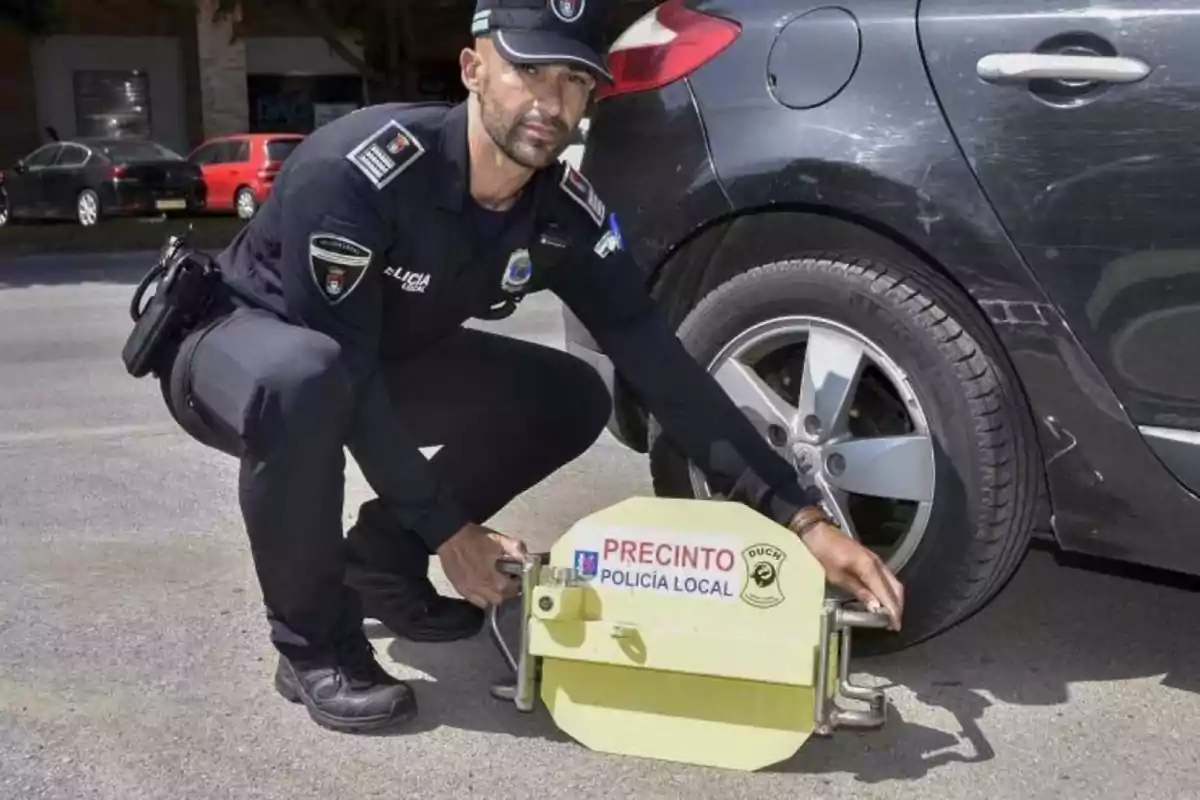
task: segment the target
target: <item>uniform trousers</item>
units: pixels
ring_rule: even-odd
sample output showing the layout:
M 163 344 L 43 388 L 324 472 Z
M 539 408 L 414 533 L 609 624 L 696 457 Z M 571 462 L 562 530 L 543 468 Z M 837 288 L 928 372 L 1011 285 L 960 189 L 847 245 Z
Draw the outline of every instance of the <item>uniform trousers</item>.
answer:
M 238 496 L 274 645 L 286 656 L 303 659 L 330 652 L 362 627 L 362 602 L 345 581 L 346 548 L 342 525 L 345 479 L 344 432 L 355 401 L 339 357 L 340 346 L 326 334 L 289 324 L 268 312 L 240 305 L 187 336 L 161 382 L 171 415 L 195 440 L 240 459 Z M 465 327 L 411 358 L 382 362 L 381 372 L 395 411 L 412 438 L 396 447 L 441 447 L 429 463 L 453 488 L 455 496 L 473 520 L 483 524 L 511 500 L 587 450 L 603 430 L 612 409 L 608 393 L 597 373 L 583 361 L 559 350 Z M 380 573 L 424 579 L 431 551 L 419 537 L 389 519 L 386 503 L 377 497 L 360 507 L 359 523 L 373 530 L 371 553 Z

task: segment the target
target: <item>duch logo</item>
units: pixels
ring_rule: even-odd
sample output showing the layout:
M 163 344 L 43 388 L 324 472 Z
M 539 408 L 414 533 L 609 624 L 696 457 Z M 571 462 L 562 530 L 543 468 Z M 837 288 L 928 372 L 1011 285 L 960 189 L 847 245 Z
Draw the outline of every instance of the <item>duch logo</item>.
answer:
M 786 553 L 776 546 L 768 544 L 758 544 L 747 548 L 742 553 L 746 571 L 746 575 L 741 599 L 748 604 L 757 608 L 765 609 L 779 605 L 785 599 L 780 586 L 780 575 L 782 563 L 786 558 Z

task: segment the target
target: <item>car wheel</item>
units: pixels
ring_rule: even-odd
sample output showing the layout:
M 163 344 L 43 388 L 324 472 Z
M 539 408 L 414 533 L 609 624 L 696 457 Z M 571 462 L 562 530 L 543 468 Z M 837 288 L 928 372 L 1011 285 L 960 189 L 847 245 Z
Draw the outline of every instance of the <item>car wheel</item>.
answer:
M 5 227 L 11 220 L 11 213 L 7 193 L 2 189 L 0 189 L 0 227 Z
M 253 192 L 248 188 L 242 188 L 235 194 L 235 208 L 238 217 L 243 220 L 249 220 L 254 216 L 257 210 L 257 204 Z
M 77 197 L 76 206 L 76 214 L 79 224 L 85 226 L 94 226 L 100 221 L 100 207 L 97 193 L 90 189 L 83 189 Z
M 907 646 L 945 630 L 983 606 L 1012 575 L 1028 547 L 1041 469 L 1029 414 L 985 322 L 952 286 L 931 272 L 868 260 L 820 257 L 773 263 L 739 275 L 713 290 L 687 315 L 678 333 L 685 346 L 710 372 L 776 450 L 791 462 L 801 483 L 819 486 L 827 510 L 846 531 L 878 554 L 896 573 L 905 587 L 905 614 L 901 633 L 865 632 L 856 635 L 856 652 L 882 652 Z M 651 419 L 651 467 L 656 494 L 681 497 L 711 498 L 705 478 L 676 452 Z

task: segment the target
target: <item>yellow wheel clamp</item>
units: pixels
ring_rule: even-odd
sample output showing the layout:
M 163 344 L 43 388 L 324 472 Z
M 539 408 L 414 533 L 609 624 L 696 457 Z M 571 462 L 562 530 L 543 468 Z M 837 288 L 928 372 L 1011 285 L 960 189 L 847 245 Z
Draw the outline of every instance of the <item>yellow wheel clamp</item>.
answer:
M 796 535 L 740 503 L 637 496 L 578 521 L 546 554 L 529 555 L 523 562 L 504 560 L 498 568 L 521 579 L 520 643 L 515 655 L 500 632 L 497 607 L 489 615 L 491 634 L 516 679 L 493 687 L 492 694 L 530 713 L 539 697 L 556 725 L 583 746 L 597 751 L 741 770 L 756 770 L 789 759 L 812 735 L 829 736 L 837 727 L 878 728 L 886 721 L 884 692 L 848 683 L 851 628 L 887 628 L 887 615 L 826 597 L 826 579 L 820 565 Z M 840 697 L 866 703 L 859 711 L 838 706 Z

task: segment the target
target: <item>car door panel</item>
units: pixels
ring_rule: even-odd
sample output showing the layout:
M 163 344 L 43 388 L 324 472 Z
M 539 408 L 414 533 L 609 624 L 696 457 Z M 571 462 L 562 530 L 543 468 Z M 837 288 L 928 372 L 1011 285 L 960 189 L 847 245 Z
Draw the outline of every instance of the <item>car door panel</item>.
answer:
M 33 191 L 34 181 L 28 166 L 22 166 L 19 170 L 15 168 L 5 174 L 3 187 L 8 199 L 10 211 L 13 217 L 30 217 L 36 215 L 36 196 Z
M 248 138 L 237 142 L 233 149 L 227 192 L 231 208 L 236 207 L 235 197 L 237 192 L 241 187 L 251 185 L 254 179 L 255 155 L 252 151 L 251 142 Z M 261 142 L 257 142 L 258 148 L 262 147 Z
M 47 209 L 43 183 L 45 169 L 55 161 L 62 146 L 56 144 L 48 144 L 30 153 L 24 160 L 24 169 L 15 175 L 15 179 L 10 189 L 10 201 L 19 205 L 18 215 L 33 218 L 39 218 L 45 216 Z M 17 199 L 13 200 L 14 193 Z
M 221 165 L 220 160 L 222 146 L 220 142 L 209 142 L 197 154 L 200 159 L 197 163 L 201 165 L 204 181 L 206 186 L 207 202 L 209 210 L 219 210 L 223 209 L 219 190 Z
M 200 169 L 206 192 L 208 209 L 213 209 L 212 177 L 209 163 L 214 151 L 214 146 L 210 143 L 205 143 L 191 152 L 188 156 L 188 161 Z
M 41 183 L 42 197 L 47 215 L 61 219 L 73 218 L 76 213 L 76 197 L 83 188 L 81 184 L 82 166 L 88 155 L 87 151 L 77 145 L 68 144 L 63 147 L 54 163 L 43 170 L 41 174 Z
M 224 141 L 212 144 L 213 151 L 204 170 L 208 193 L 208 199 L 209 207 L 214 210 L 228 210 L 226 191 L 228 162 L 228 147 Z
M 214 180 L 213 185 L 222 209 L 233 209 L 232 203 L 238 167 L 237 160 L 240 141 L 231 139 L 225 141 L 220 145 L 218 158 L 214 165 Z
M 1200 140 L 1194 120 L 1200 94 L 1200 0 L 1166 0 L 1153 5 L 1123 0 L 1102 7 L 1026 0 L 923 0 L 919 14 L 919 31 L 932 84 L 959 145 L 1015 245 L 1067 322 L 1088 348 L 1133 421 L 1141 425 L 1200 430 L 1200 361 L 1194 357 L 1194 331 L 1200 328 L 1200 228 L 1193 219 L 1200 204 Z

